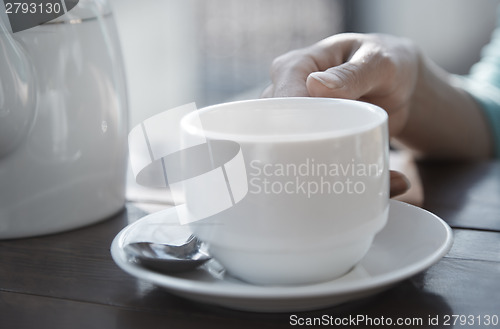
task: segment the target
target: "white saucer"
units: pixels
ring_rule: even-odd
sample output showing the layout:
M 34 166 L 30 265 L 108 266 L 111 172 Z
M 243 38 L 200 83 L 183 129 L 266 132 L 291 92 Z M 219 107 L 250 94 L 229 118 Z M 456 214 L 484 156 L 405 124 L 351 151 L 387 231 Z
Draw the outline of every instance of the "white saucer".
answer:
M 188 228 L 172 221 L 175 209 L 172 208 L 149 215 L 126 227 L 115 238 L 111 247 L 111 254 L 117 265 L 131 275 L 162 287 L 172 293 L 189 299 L 241 310 L 267 312 L 280 312 L 303 311 L 327 307 L 375 294 L 430 267 L 444 256 L 452 246 L 452 232 L 449 226 L 437 216 L 420 208 L 396 201 L 391 200 L 388 224 L 376 237 L 370 250 L 361 262 L 349 273 L 338 279 L 318 284 L 295 286 L 257 286 L 240 281 L 225 273 L 216 262 L 210 262 L 195 271 L 173 275 L 162 274 L 146 269 L 128 261 L 123 249 L 125 243 L 142 240 L 170 242 L 185 238 L 189 233 Z

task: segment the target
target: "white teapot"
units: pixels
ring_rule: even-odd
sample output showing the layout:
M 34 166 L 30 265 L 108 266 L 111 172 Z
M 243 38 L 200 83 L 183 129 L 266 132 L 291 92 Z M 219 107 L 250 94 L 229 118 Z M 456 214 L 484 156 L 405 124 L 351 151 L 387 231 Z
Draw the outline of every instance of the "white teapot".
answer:
M 0 0 L 0 239 L 24 237 L 58 232 L 100 221 L 123 208 L 125 197 L 125 183 L 127 160 L 127 103 L 124 71 L 116 29 L 111 9 L 105 0 L 70 1 L 78 5 L 57 18 L 31 28 L 16 32 L 4 4 Z

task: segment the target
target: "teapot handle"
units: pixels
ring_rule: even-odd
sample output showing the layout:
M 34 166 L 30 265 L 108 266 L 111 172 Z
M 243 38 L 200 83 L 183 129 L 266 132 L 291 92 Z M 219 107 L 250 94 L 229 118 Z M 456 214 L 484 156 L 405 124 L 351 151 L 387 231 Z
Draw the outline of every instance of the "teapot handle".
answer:
M 37 102 L 36 91 L 36 81 L 33 66 L 28 54 L 18 42 L 14 39 L 11 31 L 6 19 L 6 14 L 0 17 L 0 158 L 6 154 L 12 151 L 22 143 L 27 135 L 34 120 Z

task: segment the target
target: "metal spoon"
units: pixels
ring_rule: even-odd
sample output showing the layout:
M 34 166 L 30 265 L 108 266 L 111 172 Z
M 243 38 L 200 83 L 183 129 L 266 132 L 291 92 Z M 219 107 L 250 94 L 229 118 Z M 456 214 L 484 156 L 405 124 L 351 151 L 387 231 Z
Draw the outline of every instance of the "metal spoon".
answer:
M 166 273 L 170 273 L 188 271 L 200 266 L 212 258 L 204 250 L 202 242 L 192 234 L 183 245 L 172 245 L 148 242 L 135 242 L 125 245 L 124 250 L 131 260 L 141 265 L 150 269 Z

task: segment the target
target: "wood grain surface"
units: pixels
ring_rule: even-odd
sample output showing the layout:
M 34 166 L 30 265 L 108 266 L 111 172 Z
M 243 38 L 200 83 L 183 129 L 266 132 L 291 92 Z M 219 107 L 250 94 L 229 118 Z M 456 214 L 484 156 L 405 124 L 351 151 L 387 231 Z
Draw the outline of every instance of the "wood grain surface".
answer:
M 273 314 L 242 312 L 189 301 L 173 295 L 147 282 L 135 279 L 118 268 L 111 258 L 109 249 L 113 238 L 122 228 L 147 214 L 140 205 L 129 202 L 120 213 L 97 224 L 73 231 L 41 237 L 0 241 L 0 328 L 238 328 L 291 328 L 290 313 Z M 479 316 L 500 314 L 500 162 L 491 161 L 478 163 L 417 163 L 425 197 L 423 207 L 440 216 L 454 228 L 454 244 L 448 255 L 429 269 L 378 295 L 332 308 L 296 314 L 303 318 L 330 316 L 334 318 L 363 315 L 375 318 L 422 318 L 425 325 L 430 317 L 458 314 Z M 436 328 L 451 328 L 440 323 Z

